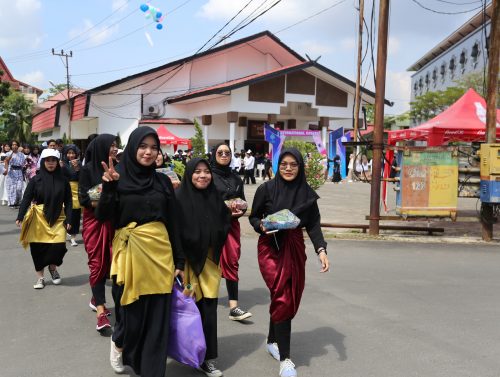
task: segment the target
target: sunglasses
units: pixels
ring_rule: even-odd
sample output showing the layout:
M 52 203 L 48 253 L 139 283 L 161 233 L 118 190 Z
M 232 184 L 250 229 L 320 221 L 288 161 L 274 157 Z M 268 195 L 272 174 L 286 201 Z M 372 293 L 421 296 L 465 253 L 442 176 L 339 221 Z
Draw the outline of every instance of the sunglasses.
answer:
M 230 156 L 231 154 L 231 152 L 229 151 L 218 151 L 217 154 L 219 156 Z

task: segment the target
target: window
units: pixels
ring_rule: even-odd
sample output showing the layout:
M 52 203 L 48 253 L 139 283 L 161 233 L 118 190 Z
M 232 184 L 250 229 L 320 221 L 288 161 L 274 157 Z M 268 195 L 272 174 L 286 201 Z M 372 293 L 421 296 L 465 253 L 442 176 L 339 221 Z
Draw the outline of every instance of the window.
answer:
M 432 73 L 432 81 L 433 87 L 436 87 L 437 83 L 438 75 L 437 67 L 436 69 L 435 67 Z
M 420 77 L 419 82 L 419 88 L 421 95 L 423 91 L 423 81 L 422 77 Z
M 430 88 L 430 75 L 428 71 L 425 76 L 425 88 L 427 92 Z
M 418 85 L 416 81 L 414 84 L 413 91 L 414 89 L 414 96 L 417 96 L 418 92 Z
M 465 71 L 466 70 L 467 56 L 466 50 L 463 50 L 459 58 L 460 72 L 463 74 Z
M 445 81 L 446 67 L 445 63 L 442 63 L 440 67 L 440 74 L 441 82 L 444 82 Z
M 450 79 L 451 78 L 453 78 L 455 73 L 456 65 L 455 57 L 452 57 L 450 60 L 448 68 L 449 68 Z

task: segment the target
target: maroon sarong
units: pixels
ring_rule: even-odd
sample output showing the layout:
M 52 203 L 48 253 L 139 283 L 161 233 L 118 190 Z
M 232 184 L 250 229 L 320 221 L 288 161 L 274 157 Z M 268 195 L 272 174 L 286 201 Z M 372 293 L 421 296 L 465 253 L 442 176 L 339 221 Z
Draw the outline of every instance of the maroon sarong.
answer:
M 270 311 L 271 319 L 274 323 L 293 319 L 298 310 L 304 288 L 305 280 L 305 267 L 306 257 L 304 240 L 302 229 L 284 230 L 282 245 L 278 251 L 276 248 L 275 239 L 273 234 L 267 235 L 260 235 L 258 243 L 258 259 L 260 270 L 266 284 L 270 291 L 271 298 Z
M 225 243 L 223 247 L 220 259 L 220 264 L 222 275 L 225 279 L 233 281 L 239 281 L 238 274 L 239 265 L 239 261 L 241 253 L 240 230 L 240 224 L 238 219 L 233 219 L 231 223 L 231 227 L 229 232 Z
M 114 229 L 110 221 L 100 222 L 95 218 L 93 210 L 84 208 L 83 213 L 83 221 L 82 236 L 84 243 L 85 249 L 88 255 L 88 264 L 90 272 L 89 280 L 91 288 L 95 285 L 100 282 L 109 275 L 111 266 L 112 242 L 114 235 Z

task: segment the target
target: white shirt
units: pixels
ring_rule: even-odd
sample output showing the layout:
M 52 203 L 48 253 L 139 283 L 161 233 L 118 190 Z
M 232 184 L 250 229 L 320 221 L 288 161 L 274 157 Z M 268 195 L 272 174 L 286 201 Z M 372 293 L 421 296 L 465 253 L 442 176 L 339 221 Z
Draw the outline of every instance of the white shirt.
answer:
M 231 162 L 230 167 L 234 169 L 240 169 L 241 165 L 241 159 L 242 158 L 236 157 L 233 155 Z
M 250 155 L 249 157 L 245 156 L 244 160 L 245 170 L 253 170 L 254 168 L 255 159 L 254 157 Z

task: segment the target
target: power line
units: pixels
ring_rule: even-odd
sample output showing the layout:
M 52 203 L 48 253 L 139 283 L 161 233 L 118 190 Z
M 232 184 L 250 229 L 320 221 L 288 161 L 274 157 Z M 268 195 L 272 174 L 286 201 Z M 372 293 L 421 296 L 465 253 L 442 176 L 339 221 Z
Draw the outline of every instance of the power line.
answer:
M 454 15 L 468 13 L 475 11 L 477 11 L 482 8 L 482 5 L 472 9 L 464 11 L 450 12 L 439 11 L 428 7 L 424 5 L 417 0 L 410 0 L 412 1 L 419 6 L 424 9 L 437 14 L 450 15 Z
M 448 4 L 455 5 L 459 5 L 459 6 L 463 5 L 467 5 L 476 4 L 481 2 L 481 0 L 478 0 L 470 2 L 460 3 L 444 0 L 433 0 L 435 1 Z

